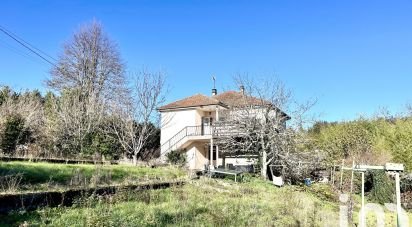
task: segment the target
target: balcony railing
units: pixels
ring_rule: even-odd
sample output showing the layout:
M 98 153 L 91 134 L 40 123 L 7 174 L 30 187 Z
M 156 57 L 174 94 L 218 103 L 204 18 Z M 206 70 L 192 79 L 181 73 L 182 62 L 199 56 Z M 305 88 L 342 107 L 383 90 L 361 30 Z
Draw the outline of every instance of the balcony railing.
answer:
M 179 143 L 185 138 L 189 136 L 212 136 L 216 137 L 231 136 L 240 136 L 244 134 L 244 130 L 242 130 L 241 125 L 228 123 L 226 122 L 222 122 L 216 121 L 213 125 L 209 126 L 204 126 L 200 125 L 196 126 L 187 126 L 178 132 L 171 138 L 167 141 L 161 145 L 162 154 L 169 152 L 173 149 L 177 149 L 180 144 Z
M 213 127 L 211 126 L 205 126 L 200 125 L 196 126 L 187 126 L 174 135 L 174 136 L 164 143 L 163 143 L 161 147 L 162 153 L 166 153 L 177 146 L 179 142 L 181 142 L 185 137 L 190 136 L 199 136 L 212 135 L 213 133 Z

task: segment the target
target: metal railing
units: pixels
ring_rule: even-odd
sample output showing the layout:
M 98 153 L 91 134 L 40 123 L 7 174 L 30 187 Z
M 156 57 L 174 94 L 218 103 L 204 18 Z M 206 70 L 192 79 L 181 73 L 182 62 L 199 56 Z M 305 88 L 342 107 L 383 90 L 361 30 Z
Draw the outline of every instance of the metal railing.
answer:
M 161 149 L 163 152 L 161 153 L 166 153 L 178 145 L 178 143 L 182 141 L 185 137 L 190 136 L 197 136 L 212 135 L 213 133 L 213 126 L 205 126 L 199 125 L 197 126 L 187 126 L 185 127 L 177 133 L 171 138 L 167 141 L 161 145 Z
M 200 125 L 194 126 L 187 126 L 178 132 L 171 138 L 167 141 L 161 145 L 161 154 L 166 153 L 173 149 L 176 149 L 181 141 L 188 136 L 204 136 L 209 135 L 218 136 L 225 136 L 242 135 L 242 130 L 239 130 L 238 126 L 234 124 L 230 124 L 223 122 L 216 122 L 210 126 L 204 126 Z
M 239 125 L 231 123 L 223 122 L 218 122 L 218 121 L 214 123 L 213 130 L 213 134 L 215 137 L 232 136 L 236 135 L 240 135 L 242 134 L 242 130 L 240 130 Z

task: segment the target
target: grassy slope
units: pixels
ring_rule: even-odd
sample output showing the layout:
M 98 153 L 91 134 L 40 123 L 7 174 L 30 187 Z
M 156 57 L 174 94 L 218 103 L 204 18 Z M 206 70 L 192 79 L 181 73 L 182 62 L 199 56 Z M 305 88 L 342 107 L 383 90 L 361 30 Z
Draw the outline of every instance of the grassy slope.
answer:
M 391 212 L 386 209 L 384 205 L 379 205 L 382 207 L 384 212 L 385 212 L 384 223 L 385 221 L 385 226 L 397 226 L 397 217 L 395 212 Z M 354 201 L 355 201 L 353 217 L 353 223 L 358 226 L 360 225 L 359 223 L 359 219 L 361 204 L 361 196 L 358 194 L 354 194 Z M 369 226 L 376 226 L 377 220 L 375 214 L 372 212 L 368 212 L 366 218 L 366 225 Z M 409 220 L 409 223 L 412 223 L 412 213 L 409 211 L 407 211 L 407 215 Z M 365 204 L 372 203 L 376 203 L 373 201 L 369 201 L 367 195 L 365 198 Z M 392 201 L 388 201 L 389 204 Z
M 15 224 L 25 222 L 36 225 L 69 226 L 165 226 L 169 225 L 178 226 L 306 226 L 316 226 L 322 223 L 329 223 L 329 226 L 338 221 L 338 207 L 327 186 L 315 186 L 311 189 L 292 186 L 277 188 L 267 182 L 256 180 L 248 183 L 236 184 L 230 181 L 205 179 L 193 182 L 182 187 L 145 192 L 133 193 L 123 193 L 109 199 L 100 198 L 86 199 L 78 207 L 64 208 L 43 209 L 29 214 L 16 214 L 1 218 L 4 224 Z M 316 192 L 320 197 L 315 196 Z
M 250 182 L 237 184 L 229 180 L 215 180 L 203 179 L 195 181 L 182 187 L 144 192 L 123 192 L 109 198 L 85 198 L 71 208 L 47 208 L 32 212 L 20 212 L 0 217 L 0 226 L 18 225 L 24 222 L 35 225 L 70 226 L 160 226 L 168 225 L 187 226 L 199 225 L 204 226 L 304 226 L 337 226 L 339 207 L 336 196 L 327 185 L 314 184 L 310 187 L 288 186 L 279 189 L 269 183 L 252 178 Z M 91 177 L 98 171 L 111 173 L 113 179 L 120 181 L 131 177 L 142 178 L 176 178 L 184 175 L 183 171 L 172 168 L 151 168 L 127 166 L 106 166 L 96 167 L 92 165 L 61 165 L 42 163 L 27 163 L 16 162 L 12 163 L 0 163 L 0 173 L 22 172 L 25 176 L 24 182 L 31 186 L 47 181 L 50 177 L 63 184 L 71 179 L 73 171 L 80 171 Z M 357 221 L 360 199 L 357 195 L 354 217 L 355 224 Z M 387 224 L 395 222 L 395 215 L 387 211 L 386 216 Z
M 140 167 L 120 165 L 104 165 L 100 166 L 96 165 L 87 165 L 55 164 L 36 162 L 0 162 L 0 176 L 20 174 L 22 175 L 22 179 L 20 183 L 19 190 L 43 190 L 53 188 L 65 188 L 71 184 L 75 186 L 73 183 L 75 180 L 85 182 L 88 184 L 95 179 L 100 178 L 94 182 L 109 184 L 122 183 L 126 181 L 142 181 L 154 179 L 163 180 L 179 178 L 185 176 L 184 172 L 175 168 L 167 167 L 158 168 Z M 8 185 L 2 185 L 5 187 L 0 187 L 4 192 Z

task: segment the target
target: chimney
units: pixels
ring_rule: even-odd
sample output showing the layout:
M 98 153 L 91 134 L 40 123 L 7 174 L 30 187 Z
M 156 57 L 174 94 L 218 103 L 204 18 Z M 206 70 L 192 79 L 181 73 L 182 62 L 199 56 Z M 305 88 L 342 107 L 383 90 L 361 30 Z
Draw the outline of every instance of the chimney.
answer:
M 244 96 L 245 92 L 245 89 L 243 85 L 241 85 L 240 87 L 240 91 Z
M 215 76 L 212 75 L 213 84 L 212 95 L 213 96 L 217 95 L 217 91 L 215 83 L 216 79 Z

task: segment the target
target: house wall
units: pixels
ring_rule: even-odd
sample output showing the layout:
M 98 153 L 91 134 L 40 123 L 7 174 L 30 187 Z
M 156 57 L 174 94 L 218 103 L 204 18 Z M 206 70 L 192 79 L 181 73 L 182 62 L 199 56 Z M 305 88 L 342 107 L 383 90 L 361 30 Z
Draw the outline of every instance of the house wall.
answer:
M 200 143 L 196 142 L 197 143 L 193 143 L 186 149 L 187 161 L 186 167 L 193 170 L 204 170 L 205 166 L 209 164 L 209 154 L 207 148 L 206 148 L 204 143 Z M 235 157 L 231 157 L 229 158 L 225 158 L 225 165 L 232 164 L 235 166 L 246 166 L 254 164 L 257 164 L 257 158 L 251 158 L 241 157 L 237 158 Z M 223 166 L 223 158 L 219 157 L 217 161 L 213 161 L 213 165 L 217 167 L 218 166 Z
M 202 117 L 211 117 L 213 118 L 213 122 L 217 121 L 216 120 L 216 111 L 209 111 L 197 110 L 198 116 L 197 114 L 196 121 L 196 125 L 201 125 L 202 123 Z
M 175 135 L 186 126 L 195 126 L 196 124 L 196 120 L 198 117 L 198 113 L 195 109 L 189 110 L 191 109 L 187 110 L 183 110 L 164 112 L 161 113 L 161 145 L 163 144 Z
M 187 161 L 187 167 L 190 169 L 204 170 L 205 164 L 208 164 L 208 153 L 206 149 L 205 148 L 205 143 L 198 142 L 194 142 L 186 149 Z
M 165 144 L 166 142 L 187 126 L 198 126 L 202 124 L 202 117 L 213 117 L 213 123 L 216 119 L 216 113 L 215 111 L 196 109 L 182 109 L 174 111 L 161 112 L 161 119 L 162 123 L 161 130 L 161 145 Z M 205 146 L 204 142 L 196 141 L 185 148 L 186 150 L 188 164 L 187 164 L 190 169 L 204 169 L 204 164 L 207 164 L 208 158 L 207 150 L 203 147 Z M 166 146 L 161 146 L 161 153 L 165 155 L 165 151 L 170 147 Z
M 216 121 L 216 111 L 206 111 L 195 109 L 188 109 L 186 110 L 180 110 L 164 112 L 161 113 L 161 120 L 162 124 L 161 129 L 161 145 L 163 144 L 175 135 L 186 126 L 198 126 L 202 124 L 202 117 L 207 116 L 213 118 L 213 121 Z
M 216 122 L 216 111 L 211 108 L 200 107 L 197 109 L 182 109 L 165 112 L 161 112 L 162 127 L 161 128 L 161 145 L 162 145 L 174 136 L 180 131 L 187 126 L 197 126 L 202 124 L 202 117 L 212 117 L 214 122 Z M 190 144 L 186 147 L 187 163 L 188 168 L 193 169 L 204 169 L 204 165 L 209 163 L 209 156 L 207 147 L 205 147 L 205 142 L 195 141 Z M 249 165 L 254 163 L 257 161 L 244 158 L 226 158 L 225 161 L 226 164 L 230 163 L 234 165 Z M 233 117 L 240 117 L 245 114 L 244 110 L 234 110 L 225 112 Z M 249 114 L 255 115 L 258 118 L 263 118 L 262 113 L 263 109 L 258 108 L 254 109 L 249 109 Z M 213 165 L 218 166 L 223 165 L 223 160 L 219 154 L 219 159 Z M 162 154 L 164 153 L 164 149 L 168 149 L 168 146 L 162 146 Z M 272 116 L 278 114 L 274 111 L 270 113 Z M 219 114 L 220 117 L 224 116 L 223 112 Z M 280 127 L 284 126 L 284 122 L 281 122 Z

